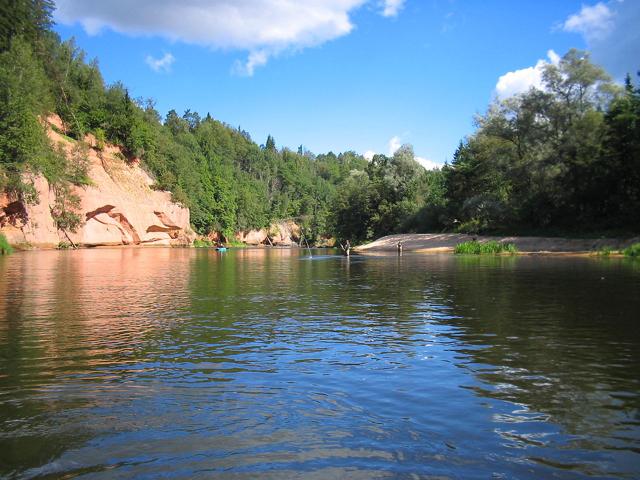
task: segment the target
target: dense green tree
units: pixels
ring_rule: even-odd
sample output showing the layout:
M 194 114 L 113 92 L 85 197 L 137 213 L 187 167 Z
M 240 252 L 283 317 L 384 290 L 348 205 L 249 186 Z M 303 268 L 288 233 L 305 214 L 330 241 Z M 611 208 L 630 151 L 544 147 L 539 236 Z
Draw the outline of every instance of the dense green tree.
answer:
M 390 157 L 376 154 L 363 170 L 351 170 L 345 180 L 340 184 L 332 204 L 331 220 L 330 224 L 339 238 L 357 243 L 388 234 L 420 229 L 427 226 L 432 227 L 439 226 L 439 220 L 431 221 L 439 216 L 443 201 L 442 197 L 443 185 L 440 173 L 427 172 L 415 160 L 411 145 L 404 145 Z
M 268 150 L 274 151 L 276 150 L 275 141 L 271 135 L 268 135 L 265 145 L 265 148 Z
M 591 62 L 587 53 L 572 49 L 556 64 L 545 65 L 542 88 L 491 103 L 486 113 L 476 119 L 476 131 L 461 142 L 450 165 L 428 172 L 416 162 L 411 146 L 404 146 L 391 156 L 377 155 L 369 162 L 355 152 L 312 154 L 301 145 L 296 151 L 278 147 L 270 134 L 263 147 L 254 143 L 247 132 L 187 109 L 182 115 L 171 109 L 162 121 L 151 100 L 132 99 L 124 84 L 105 85 L 97 61 L 89 61 L 73 40 L 62 41 L 51 29 L 52 0 L 3 0 L 0 5 L 0 188 L 25 200 L 35 201 L 28 173 L 44 173 L 56 194 L 55 217 L 59 228 L 67 230 L 77 227 L 72 184 L 86 184 L 87 148 L 82 142 L 87 133 L 94 134 L 100 151 L 106 141 L 121 145 L 128 159 L 138 158 L 155 179 L 154 187 L 170 191 L 174 199 L 190 208 L 193 226 L 201 235 L 216 230 L 229 237 L 234 231 L 265 227 L 275 220 L 294 219 L 303 226 L 306 238 L 312 241 L 331 234 L 354 243 L 395 232 L 453 229 L 468 231 L 585 231 L 603 229 L 640 230 L 640 91 L 628 77 L 624 90 L 617 86 L 602 69 Z M 42 124 L 51 112 L 61 116 L 65 133 L 79 141 L 73 154 L 64 153 L 49 142 Z
M 634 90 L 629 81 L 626 96 L 620 97 L 620 89 L 601 68 L 591 63 L 587 53 L 571 49 L 558 63 L 545 66 L 543 77 L 544 90 L 533 89 L 524 93 L 492 104 L 485 115 L 477 118 L 477 131 L 462 143 L 456 152 L 451 166 L 445 168 L 446 196 L 449 202 L 449 224 L 468 231 L 509 230 L 566 231 L 585 231 L 630 226 L 615 209 L 625 202 L 613 192 L 631 192 L 635 190 L 632 184 L 617 188 L 612 184 L 625 178 L 634 179 L 634 168 L 625 171 L 621 164 L 633 166 L 633 149 L 620 151 L 633 143 L 632 110 Z
M 2 0 L 0 3 L 0 52 L 10 49 L 12 39 L 19 36 L 23 38 L 32 45 L 39 45 L 44 37 L 48 34 L 53 23 L 52 14 L 55 8 L 55 4 L 53 0 Z
M 611 225 L 630 225 L 638 228 L 640 224 L 640 87 L 634 87 L 629 74 L 625 82 L 625 92 L 613 102 L 605 118 L 605 134 L 602 155 L 598 173 L 602 181 L 601 188 L 609 194 L 605 198 L 603 207 Z
M 49 174 L 53 175 L 53 169 L 49 162 L 53 157 L 48 148 L 48 144 L 43 127 L 38 118 L 46 113 L 52 106 L 47 79 L 41 64 L 33 53 L 29 43 L 20 37 L 13 37 L 9 50 L 0 53 L 0 188 L 7 188 L 19 195 L 27 194 L 30 200 L 35 200 L 32 189 L 23 181 L 22 174 L 30 168 L 44 167 Z
M 332 205 L 332 229 L 336 234 L 339 240 L 349 240 L 355 244 L 372 238 L 373 232 L 371 225 L 371 219 L 373 214 L 372 197 L 373 191 L 370 180 L 365 172 L 358 171 L 352 173 L 343 183 L 340 187 Z

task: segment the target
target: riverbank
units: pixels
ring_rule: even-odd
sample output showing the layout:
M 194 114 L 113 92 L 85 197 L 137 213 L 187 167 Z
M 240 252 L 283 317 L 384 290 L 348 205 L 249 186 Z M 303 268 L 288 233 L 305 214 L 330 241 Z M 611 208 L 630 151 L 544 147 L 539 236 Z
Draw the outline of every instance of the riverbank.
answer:
M 354 251 L 361 253 L 372 253 L 397 251 L 397 242 L 402 242 L 403 252 L 428 253 L 452 252 L 457 244 L 475 239 L 480 242 L 494 241 L 514 244 L 520 254 L 589 254 L 607 247 L 617 250 L 621 250 L 635 243 L 640 242 L 640 236 L 624 239 L 601 238 L 587 239 L 544 237 L 494 236 L 478 236 L 448 233 L 449 234 L 399 234 L 386 236 L 364 245 L 355 248 Z
M 27 173 L 23 174 L 23 182 L 32 186 L 37 198 L 36 202 L 25 202 L 14 194 L 0 191 L 0 231 L 15 249 L 49 249 L 72 246 L 88 247 L 133 245 L 140 246 L 171 246 L 192 244 L 195 235 L 190 226 L 190 212 L 188 208 L 174 201 L 170 192 L 157 189 L 153 178 L 143 167 L 138 158 L 128 158 L 122 147 L 114 144 L 100 144 L 93 135 L 86 135 L 82 144 L 63 134 L 64 126 L 61 119 L 55 115 L 47 117 L 46 130 L 49 140 L 71 162 L 78 162 L 86 167 L 86 184 L 69 186 L 69 198 L 63 201 L 44 175 Z M 66 218 L 62 225 L 68 225 L 66 229 L 61 228 L 62 210 Z M 61 201 L 65 206 L 61 211 Z

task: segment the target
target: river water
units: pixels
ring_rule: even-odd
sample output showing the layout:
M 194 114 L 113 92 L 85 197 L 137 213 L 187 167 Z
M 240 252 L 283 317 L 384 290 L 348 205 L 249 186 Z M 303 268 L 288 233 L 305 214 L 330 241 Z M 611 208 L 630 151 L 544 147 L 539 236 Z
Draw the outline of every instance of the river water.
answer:
M 26 252 L 0 258 L 0 477 L 9 478 L 363 478 L 539 479 L 544 478 L 640 478 L 640 263 L 621 259 L 527 257 L 470 258 L 445 255 L 416 255 L 345 258 L 316 251 L 249 249 L 217 253 L 210 250 L 149 248 Z

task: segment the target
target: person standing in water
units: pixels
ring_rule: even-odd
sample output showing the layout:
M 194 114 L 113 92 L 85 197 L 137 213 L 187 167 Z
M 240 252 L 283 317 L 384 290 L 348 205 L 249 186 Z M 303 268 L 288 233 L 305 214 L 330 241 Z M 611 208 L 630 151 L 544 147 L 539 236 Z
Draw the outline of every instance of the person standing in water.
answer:
M 348 241 L 347 239 L 344 245 L 340 244 L 341 247 L 345 256 L 350 256 L 350 251 L 351 247 L 349 239 Z
M 403 247 L 403 245 L 401 241 L 400 240 L 397 244 L 397 249 L 398 255 L 402 255 Z

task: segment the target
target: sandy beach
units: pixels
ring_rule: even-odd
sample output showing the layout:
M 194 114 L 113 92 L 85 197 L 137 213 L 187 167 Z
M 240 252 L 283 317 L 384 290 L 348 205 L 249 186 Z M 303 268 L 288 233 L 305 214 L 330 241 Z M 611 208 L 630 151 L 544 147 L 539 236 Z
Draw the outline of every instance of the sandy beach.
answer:
M 546 237 L 506 236 L 476 236 L 464 234 L 438 233 L 432 234 L 399 234 L 386 236 L 364 245 L 355 248 L 354 250 L 360 253 L 371 253 L 396 251 L 398 242 L 402 242 L 403 252 L 427 253 L 452 252 L 457 244 L 475 239 L 480 242 L 493 241 L 515 244 L 521 254 L 588 254 L 605 247 L 610 247 L 614 250 L 623 249 L 636 242 L 640 242 L 640 237 L 623 239 L 603 238 L 581 239 Z

